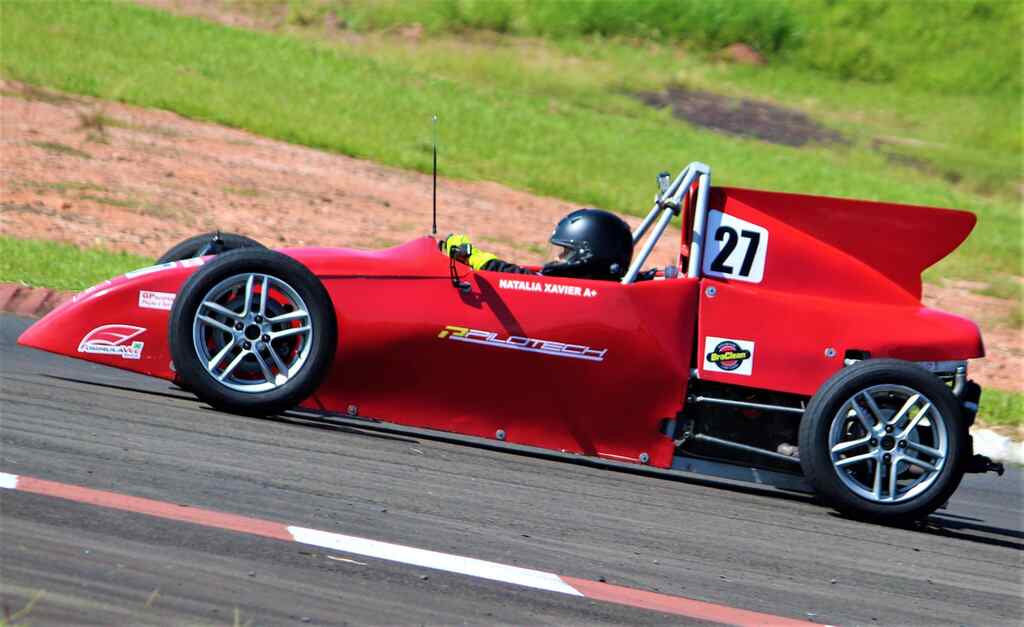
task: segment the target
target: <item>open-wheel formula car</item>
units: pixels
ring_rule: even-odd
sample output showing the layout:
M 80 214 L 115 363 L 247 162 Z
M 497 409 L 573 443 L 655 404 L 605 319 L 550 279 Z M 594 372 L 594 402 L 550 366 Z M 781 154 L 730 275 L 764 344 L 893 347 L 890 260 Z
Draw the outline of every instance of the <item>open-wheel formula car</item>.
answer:
M 128 273 L 91 288 L 33 325 L 18 340 L 24 345 L 178 382 L 217 409 L 264 416 L 294 408 L 366 418 L 569 453 L 816 492 L 827 504 L 854 516 L 892 522 L 921 518 L 945 503 L 966 473 L 1002 469 L 974 452 L 968 430 L 977 411 L 981 388 L 966 378 L 967 359 L 984 356 L 979 330 L 966 319 L 922 306 L 921 271 L 955 250 L 974 227 L 975 216 L 962 211 L 710 186 L 710 167 L 693 162 L 674 179 L 663 173 L 653 208 L 633 234 L 636 253 L 621 282 L 475 271 L 443 253 L 429 236 L 380 252 L 318 247 L 271 250 L 241 242 L 237 250 L 173 261 Z M 677 215 L 683 228 L 678 265 L 643 272 L 644 263 L 669 224 Z

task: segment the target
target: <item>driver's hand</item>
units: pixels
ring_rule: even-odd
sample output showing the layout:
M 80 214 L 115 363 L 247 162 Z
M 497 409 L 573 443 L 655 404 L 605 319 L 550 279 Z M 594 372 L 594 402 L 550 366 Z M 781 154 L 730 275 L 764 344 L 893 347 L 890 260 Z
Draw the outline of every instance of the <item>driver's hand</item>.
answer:
M 450 234 L 443 240 L 439 244 L 440 249 L 446 256 L 450 256 L 452 248 L 456 248 L 471 243 L 470 239 L 464 234 Z M 465 258 L 455 257 L 460 261 L 465 261 Z

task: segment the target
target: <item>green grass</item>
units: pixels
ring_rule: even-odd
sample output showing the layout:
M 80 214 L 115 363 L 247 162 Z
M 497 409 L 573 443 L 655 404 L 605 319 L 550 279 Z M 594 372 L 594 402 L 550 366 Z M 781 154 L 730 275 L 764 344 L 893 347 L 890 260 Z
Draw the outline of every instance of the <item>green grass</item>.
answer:
M 80 249 L 71 245 L 44 241 L 24 240 L 0 235 L 0 282 L 14 282 L 32 286 L 42 286 L 60 290 L 79 291 L 117 275 L 153 264 L 154 259 L 120 252 L 116 253 L 100 249 Z
M 990 389 L 984 389 L 982 396 L 978 418 L 987 425 L 994 426 L 1004 426 L 1017 427 L 1024 426 L 1024 394 Z
M 484 179 L 613 210 L 635 213 L 648 209 L 655 173 L 700 158 L 715 167 L 715 183 L 972 209 L 982 217 L 969 242 L 930 275 L 984 278 L 993 272 L 1020 274 L 1021 232 L 1020 200 L 1013 186 L 1020 180 L 1020 103 L 1010 82 L 1003 91 L 970 96 L 964 92 L 917 91 L 834 78 L 792 60 L 762 69 L 727 66 L 666 44 L 574 37 L 533 45 L 512 37 L 487 46 L 460 48 L 460 42 L 424 45 L 411 52 L 386 40 L 373 51 L 313 41 L 308 37 L 251 32 L 166 14 L 130 4 L 5 2 L 0 34 L 5 42 L 0 71 L 4 77 L 72 92 L 176 111 L 182 115 L 243 128 L 267 136 L 422 171 L 430 171 L 430 114 L 441 116 L 441 173 L 467 179 Z M 770 99 L 797 105 L 853 137 L 850 146 L 793 148 L 719 135 L 673 119 L 668 112 L 652 110 L 622 92 L 626 89 L 661 87 L 675 81 L 736 95 L 762 92 Z M 893 166 L 869 144 L 876 133 L 913 139 L 894 148 L 940 165 L 938 173 Z M 964 181 L 953 185 L 942 176 L 949 169 L 967 172 Z M 788 44 L 778 47 L 780 57 L 800 50 Z M 992 52 L 993 66 L 1002 57 Z
M 289 18 L 293 23 L 312 24 L 330 9 L 359 31 L 419 23 L 430 33 L 459 32 L 478 29 L 567 40 L 616 37 L 685 45 L 693 49 L 716 49 L 738 42 L 749 44 L 773 62 L 834 79 L 894 84 L 941 93 L 997 92 L 1019 96 L 1023 85 L 1019 68 L 1022 49 L 1021 35 L 1023 14 L 1021 3 L 995 0 L 931 0 L 924 11 L 920 3 L 873 0 L 802 0 L 793 3 L 768 0 L 576 0 L 572 2 L 533 0 L 289 0 Z

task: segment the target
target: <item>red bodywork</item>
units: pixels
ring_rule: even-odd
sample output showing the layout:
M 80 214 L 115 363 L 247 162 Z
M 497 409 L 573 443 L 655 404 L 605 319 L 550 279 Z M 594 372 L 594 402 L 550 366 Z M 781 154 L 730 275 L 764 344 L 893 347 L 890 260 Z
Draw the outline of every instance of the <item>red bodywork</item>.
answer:
M 708 208 L 765 229 L 763 267 L 757 281 L 707 277 L 646 281 L 631 284 L 480 272 L 458 265 L 469 291 L 456 289 L 449 278 L 449 261 L 428 236 L 378 252 L 320 248 L 281 249 L 311 269 L 325 285 L 337 311 L 339 342 L 331 373 L 305 407 L 339 413 L 350 412 L 396 423 L 490 438 L 502 431 L 505 441 L 623 461 L 649 460 L 650 465 L 670 467 L 675 446 L 663 426 L 683 409 L 687 385 L 694 369 L 701 379 L 808 396 L 841 367 L 847 350 L 915 361 L 963 360 L 984 355 L 978 328 L 968 320 L 920 305 L 920 272 L 955 249 L 974 227 L 974 215 L 960 211 L 716 187 Z M 140 292 L 175 294 L 202 261 L 191 260 L 117 278 L 86 291 L 32 326 L 18 341 L 24 345 L 166 379 L 174 378 L 168 344 L 168 315 L 167 299 Z M 138 351 L 81 352 L 83 338 L 102 325 L 125 325 Z M 749 347 L 749 355 L 709 366 L 707 347 L 725 337 L 721 351 Z M 716 255 L 714 232 L 704 237 L 706 259 Z

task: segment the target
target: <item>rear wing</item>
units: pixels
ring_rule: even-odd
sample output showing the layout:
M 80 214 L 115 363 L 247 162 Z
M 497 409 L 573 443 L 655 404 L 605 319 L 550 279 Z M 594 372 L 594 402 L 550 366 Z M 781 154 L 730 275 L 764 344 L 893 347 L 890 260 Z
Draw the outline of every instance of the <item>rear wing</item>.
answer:
M 673 216 L 683 214 L 685 267 L 679 268 L 692 278 L 708 277 L 727 282 L 756 284 L 766 288 L 848 299 L 890 302 L 921 297 L 921 272 L 954 251 L 969 235 L 977 220 L 970 212 L 930 207 L 735 188 L 710 188 L 710 167 L 701 163 L 692 163 L 670 184 L 665 181 L 649 215 L 633 234 L 637 243 L 657 218 L 657 224 L 624 278 L 624 283 L 631 283 Z M 693 229 L 686 233 L 686 224 L 692 221 Z

